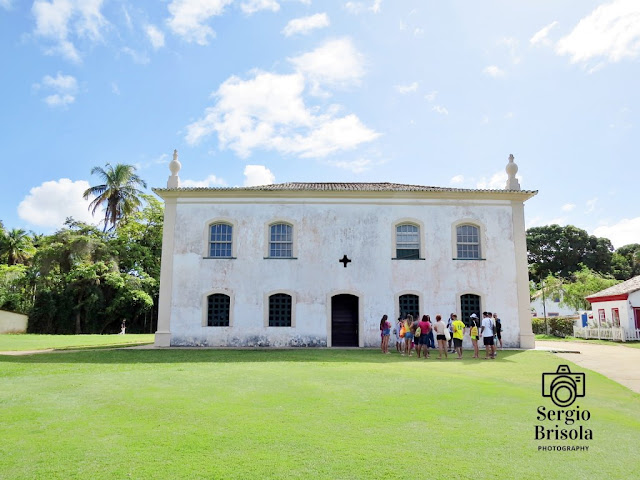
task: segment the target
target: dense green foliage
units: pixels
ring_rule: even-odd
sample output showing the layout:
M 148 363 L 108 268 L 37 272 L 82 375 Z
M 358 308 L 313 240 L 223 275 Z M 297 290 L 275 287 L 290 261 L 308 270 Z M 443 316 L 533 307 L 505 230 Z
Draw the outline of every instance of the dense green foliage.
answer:
M 547 326 L 549 329 L 549 334 L 556 337 L 565 337 L 573 334 L 574 319 L 565 317 L 548 317 L 545 322 L 545 318 L 532 317 L 532 329 L 534 334 L 547 334 Z
M 593 431 L 593 441 L 534 440 L 538 405 L 554 408 L 550 399 L 541 397 L 541 373 L 554 372 L 563 360 L 544 352 L 500 352 L 497 360 L 489 362 L 475 359 L 436 361 L 380 354 L 378 350 L 246 350 L 103 350 L 0 358 L 0 473 L 10 479 L 302 479 L 464 478 L 485 479 L 529 479 L 636 478 L 640 396 L 600 375 L 587 371 L 587 396 L 578 401 L 581 410 L 589 410 L 592 419 L 582 424 Z M 538 445 L 589 445 L 588 452 L 538 452 Z
M 133 333 L 154 332 L 157 314 L 155 308 L 159 289 L 160 259 L 163 209 L 159 201 L 152 196 L 142 196 L 144 208 L 121 219 L 116 229 L 107 233 L 89 225 L 69 219 L 63 228 L 51 235 L 32 237 L 28 243 L 35 254 L 31 258 L 23 257 L 23 264 L 11 265 L 0 265 L 0 308 L 29 315 L 29 332 L 58 334 L 77 333 L 114 333 L 119 331 L 122 321 L 126 321 L 127 331 Z
M 565 226 L 549 225 L 527 229 L 527 242 L 530 278 L 538 283 L 549 275 L 559 278 L 568 279 L 581 268 L 580 263 L 596 272 L 607 275 L 612 273 L 613 247 L 610 240 L 589 235 L 586 231 L 571 225 Z

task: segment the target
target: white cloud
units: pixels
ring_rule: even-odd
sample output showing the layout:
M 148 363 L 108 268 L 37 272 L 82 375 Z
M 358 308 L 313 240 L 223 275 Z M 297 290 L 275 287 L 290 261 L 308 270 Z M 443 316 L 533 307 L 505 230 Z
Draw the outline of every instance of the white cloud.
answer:
M 435 105 L 434 107 L 433 105 L 432 111 L 434 111 L 442 115 L 447 115 L 449 114 L 448 110 L 444 107 L 439 105 Z
M 283 75 L 257 71 L 247 81 L 234 76 L 226 80 L 213 95 L 217 103 L 205 111 L 204 117 L 187 126 L 186 142 L 193 144 L 212 134 L 217 133 L 220 149 L 229 148 L 242 157 L 248 157 L 254 149 L 266 149 L 307 158 L 324 157 L 334 152 L 353 149 L 361 144 L 374 140 L 379 134 L 363 125 L 355 115 L 335 117 L 340 108 L 329 108 L 322 114 L 317 108 L 308 108 L 305 104 L 302 95 L 305 88 L 305 78 L 299 73 Z
M 155 26 L 150 24 L 145 26 L 145 31 L 154 49 L 159 49 L 165 45 L 165 40 L 164 33 Z
M 504 75 L 504 71 L 498 67 L 494 65 L 491 65 L 486 67 L 483 71 L 483 73 L 495 78 L 500 77 Z
M 402 94 L 406 94 L 416 92 L 418 88 L 418 82 L 413 81 L 411 84 L 405 85 L 396 85 L 395 88 L 398 93 Z
M 56 76 L 45 75 L 39 84 L 34 84 L 34 88 L 37 90 L 41 89 L 45 90 L 54 91 L 43 98 L 44 102 L 51 107 L 64 107 L 73 103 L 78 89 L 77 80 L 72 75 L 64 75 L 58 72 Z
M 116 95 L 120 95 L 121 93 L 118 85 L 116 82 L 112 82 L 111 85 L 112 93 L 114 93 Z
M 586 62 L 594 58 L 603 58 L 611 62 L 617 62 L 626 58 L 636 58 L 640 52 L 640 3 L 636 0 L 617 0 L 601 5 L 594 10 L 590 14 L 579 21 L 570 34 L 560 39 L 556 45 L 556 52 L 560 55 L 569 55 L 571 63 Z
M 53 0 L 49 1 L 43 0 L 37 0 L 33 3 L 32 12 L 36 21 L 35 35 L 48 40 L 54 45 L 44 51 L 48 54 L 58 54 L 74 62 L 80 62 L 81 58 L 72 40 L 73 36 L 77 39 L 88 39 L 95 42 L 102 39 L 102 31 L 108 24 L 100 11 L 104 0 Z
M 368 11 L 375 14 L 380 13 L 381 9 L 382 0 L 374 0 L 368 7 L 365 2 L 359 1 L 349 1 L 345 3 L 344 8 L 350 13 L 355 14 L 359 14 Z
M 51 107 L 63 107 L 75 102 L 75 97 L 69 94 L 53 94 L 45 97 L 44 102 Z
M 604 237 L 610 239 L 615 249 L 617 249 L 625 245 L 636 243 L 640 243 L 640 217 L 636 217 L 629 219 L 621 219 L 618 223 L 611 225 L 605 225 L 597 227 L 594 231 L 594 235 L 598 237 Z
M 505 112 L 504 118 L 507 119 L 511 119 L 515 117 L 513 116 L 515 116 L 513 112 L 507 112 L 506 114 Z
M 289 60 L 295 67 L 300 72 L 311 81 L 314 87 L 313 93 L 322 93 L 319 86 L 340 87 L 359 84 L 361 78 L 364 74 L 364 63 L 362 54 L 357 50 L 349 38 L 343 38 L 329 41 L 312 51 L 290 59 Z
M 173 0 L 168 7 L 171 17 L 167 20 L 167 24 L 174 33 L 182 37 L 189 42 L 194 42 L 200 45 L 204 45 L 208 44 L 208 39 L 215 37 L 215 33 L 212 28 L 204 23 L 212 17 L 222 15 L 226 6 L 232 3 L 233 0 Z
M 480 121 L 481 125 L 485 125 L 489 123 L 490 120 L 488 116 L 484 114 Z
M 438 92 L 434 90 L 429 93 L 430 94 L 425 95 L 425 99 L 430 102 L 432 102 L 434 101 L 436 97 Z
M 531 45 L 543 45 L 547 46 L 551 45 L 551 41 L 548 37 L 549 32 L 556 26 L 558 25 L 558 21 L 554 21 L 541 29 L 532 36 L 529 41 Z
M 319 13 L 310 16 L 293 19 L 289 21 L 282 31 L 283 34 L 288 37 L 295 34 L 306 34 L 313 30 L 328 27 L 330 24 L 329 16 L 325 13 Z
M 241 8 L 243 12 L 249 15 L 259 11 L 266 10 L 270 10 L 274 12 L 279 11 L 280 7 L 279 3 L 275 0 L 249 0 L 241 3 Z
M 464 183 L 464 176 L 462 175 L 456 175 L 450 179 L 450 184 L 456 185 Z
M 273 184 L 275 180 L 275 176 L 269 169 L 262 165 L 247 165 L 243 172 L 245 177 L 244 184 L 245 187 Z
M 187 188 L 207 188 L 215 186 L 225 186 L 226 182 L 222 179 L 213 175 L 211 175 L 203 180 L 180 180 L 180 186 Z
M 12 0 L 0 0 L 0 7 L 2 7 L 6 9 L 6 10 L 10 10 L 12 7 Z
M 595 198 L 591 199 L 586 202 L 586 208 L 585 213 L 589 214 L 595 211 L 598 199 L 596 196 Z
M 483 177 L 478 181 L 476 183 L 476 188 L 481 189 L 504 189 L 506 185 L 508 177 L 506 172 L 503 170 L 495 173 L 489 178 Z M 516 177 L 522 186 L 522 178 L 520 175 L 516 175 Z
M 561 210 L 565 212 L 569 212 L 575 209 L 576 205 L 572 203 L 567 203 L 569 204 L 564 204 L 561 208 Z
M 89 182 L 82 180 L 73 182 L 65 177 L 57 181 L 48 181 L 30 190 L 30 192 L 18 206 L 18 213 L 19 217 L 35 226 L 57 228 L 62 227 L 67 217 L 72 217 L 76 220 L 97 224 L 100 219 L 96 221 L 88 210 L 89 203 L 93 199 L 83 200 L 83 192 L 90 187 Z
M 372 166 L 381 162 L 374 162 L 370 159 L 359 158 L 354 160 L 336 161 L 331 161 L 327 163 L 332 166 L 343 169 L 348 170 L 356 174 L 364 172 L 370 170 Z

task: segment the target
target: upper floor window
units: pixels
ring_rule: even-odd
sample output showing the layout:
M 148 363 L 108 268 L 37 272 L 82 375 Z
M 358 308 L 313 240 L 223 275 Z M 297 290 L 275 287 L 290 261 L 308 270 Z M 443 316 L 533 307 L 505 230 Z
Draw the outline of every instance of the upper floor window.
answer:
M 292 323 L 292 298 L 290 295 L 282 293 L 279 293 L 269 296 L 269 327 L 290 327 Z
M 420 259 L 420 237 L 419 228 L 417 225 L 409 224 L 396 225 L 396 259 Z
M 293 257 L 293 227 L 290 225 L 282 223 L 278 223 L 270 226 L 269 233 L 269 257 L 276 257 L 289 258 Z
M 225 223 L 215 223 L 210 225 L 209 248 L 209 256 L 217 258 L 232 258 L 232 238 L 233 226 Z
M 478 227 L 473 225 L 461 225 L 456 228 L 457 258 L 460 259 L 480 259 L 480 231 Z

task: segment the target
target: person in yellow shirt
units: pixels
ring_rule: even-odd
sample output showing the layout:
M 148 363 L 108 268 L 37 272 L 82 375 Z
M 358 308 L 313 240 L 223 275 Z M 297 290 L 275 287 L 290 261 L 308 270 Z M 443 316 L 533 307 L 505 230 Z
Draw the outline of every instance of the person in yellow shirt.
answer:
M 474 352 L 473 358 L 479 358 L 479 346 L 478 348 L 479 333 L 477 323 L 478 318 L 476 314 L 472 313 L 470 317 L 470 334 Z
M 465 325 L 461 320 L 457 319 L 457 315 L 452 314 L 452 323 L 453 335 L 454 349 L 457 354 L 457 359 L 462 359 L 462 345 L 464 333 Z

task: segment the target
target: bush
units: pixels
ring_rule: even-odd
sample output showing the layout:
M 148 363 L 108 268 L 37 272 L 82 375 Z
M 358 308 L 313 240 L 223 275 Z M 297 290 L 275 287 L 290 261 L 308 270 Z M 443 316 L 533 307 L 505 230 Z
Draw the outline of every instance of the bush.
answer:
M 549 326 L 549 333 L 554 336 L 561 337 L 569 336 L 573 335 L 573 328 L 575 319 L 571 317 L 547 317 L 547 321 Z M 532 320 L 532 329 L 534 334 L 546 334 L 546 330 L 545 319 L 534 317 Z

